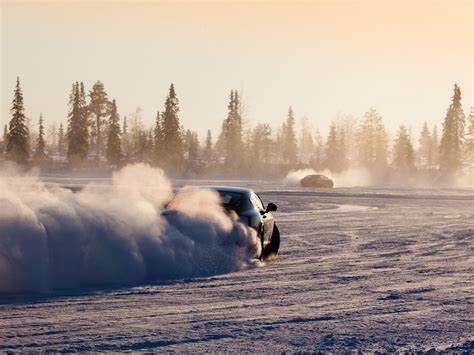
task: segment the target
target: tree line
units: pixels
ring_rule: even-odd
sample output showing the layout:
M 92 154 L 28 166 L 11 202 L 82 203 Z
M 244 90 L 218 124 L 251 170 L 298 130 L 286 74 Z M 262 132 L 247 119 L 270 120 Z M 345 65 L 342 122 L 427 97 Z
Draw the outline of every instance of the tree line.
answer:
M 162 168 L 170 174 L 238 176 L 282 176 L 292 169 L 311 168 L 317 171 L 328 170 L 334 173 L 341 173 L 355 166 L 369 171 L 374 183 L 387 181 L 391 178 L 411 178 L 420 176 L 446 179 L 465 169 L 472 169 L 474 162 L 474 109 L 466 119 L 461 104 L 461 91 L 458 85 L 454 84 L 454 92 L 439 134 L 436 126 L 423 125 L 417 145 L 409 127 L 401 125 L 391 141 L 380 114 L 372 107 L 359 120 L 350 115 L 340 114 L 331 123 L 327 137 L 323 138 L 318 130 L 313 130 L 310 120 L 302 117 L 299 131 L 293 110 L 290 106 L 284 121 L 276 130 L 269 123 L 258 123 L 250 128 L 243 118 L 242 101 L 239 91 L 231 90 L 225 116 L 219 134 L 214 140 L 209 129 L 203 143 L 199 141 L 197 132 L 184 128 L 179 117 L 179 101 L 173 84 L 171 84 L 162 110 L 157 112 L 152 127 L 147 127 L 144 123 L 140 108 L 128 116 L 120 116 L 115 98 L 110 100 L 102 82 L 97 81 L 87 94 L 82 82 L 73 82 L 68 103 L 68 115 L 66 124 L 52 124 L 45 130 L 44 118 L 40 114 L 37 131 L 32 128 L 31 120 L 26 117 L 21 86 L 18 77 L 12 102 L 10 123 L 5 126 L 0 151 L 5 159 L 12 160 L 21 165 L 37 165 L 45 169 L 57 167 L 76 169 L 98 167 L 112 169 L 132 162 L 143 162 Z

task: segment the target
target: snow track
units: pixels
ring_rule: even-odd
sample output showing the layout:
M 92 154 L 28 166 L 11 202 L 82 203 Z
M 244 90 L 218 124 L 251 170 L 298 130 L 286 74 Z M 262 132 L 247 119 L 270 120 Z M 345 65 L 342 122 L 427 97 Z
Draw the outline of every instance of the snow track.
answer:
M 474 234 L 474 193 L 470 191 L 343 189 L 319 191 L 296 189 L 279 190 L 275 185 L 247 184 L 260 192 L 265 202 L 271 201 L 280 205 L 276 216 L 282 239 L 279 258 L 255 268 L 210 277 L 146 284 L 131 288 L 65 291 L 43 296 L 14 296 L 0 298 L 0 351 L 19 350 L 174 351 L 302 351 L 358 349 L 371 351 L 444 349 L 473 350 Z

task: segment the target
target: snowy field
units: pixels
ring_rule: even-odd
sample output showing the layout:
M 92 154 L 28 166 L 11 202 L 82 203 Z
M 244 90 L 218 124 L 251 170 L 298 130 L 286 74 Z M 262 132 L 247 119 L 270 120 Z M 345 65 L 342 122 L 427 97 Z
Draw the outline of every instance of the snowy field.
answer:
M 474 350 L 474 190 L 417 190 L 350 188 L 318 191 L 256 181 L 224 181 L 216 182 L 176 181 L 175 186 L 187 184 L 226 184 L 252 187 L 260 193 L 265 203 L 272 201 L 279 205 L 276 216 L 282 239 L 279 257 L 273 261 L 244 267 L 236 271 L 186 279 L 142 283 L 134 286 L 106 287 L 60 291 L 31 295 L 0 295 L 0 351 L 89 351 L 246 351 L 255 352 L 362 350 L 368 351 L 439 350 Z M 80 185 L 85 181 L 72 181 Z

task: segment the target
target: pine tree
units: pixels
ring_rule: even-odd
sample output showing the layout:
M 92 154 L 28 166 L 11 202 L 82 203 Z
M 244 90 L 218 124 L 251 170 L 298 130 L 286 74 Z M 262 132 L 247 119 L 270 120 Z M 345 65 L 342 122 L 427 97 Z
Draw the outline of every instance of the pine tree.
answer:
M 103 83 L 101 81 L 97 81 L 93 86 L 93 87 L 89 94 L 90 100 L 88 107 L 88 112 L 90 116 L 92 129 L 91 135 L 93 148 L 98 159 L 104 151 L 103 143 L 105 131 L 103 127 L 106 123 L 106 118 L 110 113 L 110 102 L 108 99 Z
M 143 155 L 144 157 L 143 161 L 147 162 L 147 163 L 151 164 L 154 158 L 154 136 L 153 131 L 154 130 L 150 129 L 146 131 L 146 138 L 145 143 L 146 143 Z
M 269 163 L 272 157 L 271 154 L 273 150 L 272 131 L 270 125 L 266 123 L 259 123 L 253 130 L 251 136 L 250 149 L 252 153 L 252 169 L 260 173 L 262 173 L 268 170 Z
M 347 143 L 347 137 L 346 132 L 344 128 L 340 128 L 339 127 L 337 136 L 338 140 L 338 150 L 339 158 L 338 160 L 339 164 L 338 169 L 339 167 L 339 171 L 344 171 L 348 168 L 349 164 L 348 156 Z
M 69 163 L 73 166 L 79 166 L 87 160 L 89 146 L 88 125 L 85 102 L 85 98 L 83 89 L 83 85 L 78 82 L 74 83 L 69 102 L 70 110 L 68 116 L 67 141 L 67 156 Z
M 430 130 L 429 130 L 427 122 L 424 123 L 422 130 L 420 134 L 418 154 L 419 166 L 423 169 L 431 169 L 434 163 L 432 153 L 433 153 L 432 148 L 432 138 Z
M 153 159 L 156 164 L 160 164 L 161 159 L 162 161 L 163 147 L 163 143 L 164 139 L 163 132 L 163 127 L 162 116 L 160 112 L 158 111 L 156 115 L 155 121 L 154 132 L 153 130 L 154 136 L 154 159 Z
M 414 158 L 414 150 L 412 145 L 410 139 L 407 128 L 403 125 L 401 125 L 398 132 L 394 147 L 394 154 L 393 165 L 396 171 L 397 175 L 405 176 L 409 176 L 415 171 Z
M 220 139 L 224 149 L 224 163 L 227 170 L 236 172 L 241 166 L 243 161 L 242 156 L 243 139 L 242 120 L 240 112 L 240 100 L 237 91 L 231 90 L 230 99 L 228 106 L 228 114 L 222 125 L 222 131 Z
M 461 92 L 459 86 L 455 84 L 454 89 L 454 93 L 452 98 L 452 102 L 448 109 L 446 116 L 443 123 L 443 132 L 440 145 L 440 169 L 443 175 L 449 176 L 457 172 L 461 168 L 462 162 L 463 139 L 465 119 L 461 104 Z
M 145 130 L 142 117 L 141 108 L 138 107 L 134 113 L 130 114 L 128 122 L 129 122 L 129 135 L 128 133 L 129 141 L 129 152 L 128 150 L 129 158 L 133 161 L 141 161 L 141 153 L 143 149 L 143 133 Z
M 465 149 L 466 163 L 470 164 L 474 164 L 474 107 L 471 106 L 471 111 L 469 117 L 468 115 L 467 123 L 468 125 L 465 140 Z
M 146 162 L 147 160 L 147 155 L 149 148 L 148 136 L 148 132 L 145 130 L 141 130 L 138 134 L 137 141 L 136 141 L 134 157 L 135 161 L 140 162 Z
M 41 163 L 46 159 L 46 155 L 45 148 L 46 146 L 44 138 L 44 130 L 43 119 L 42 114 L 40 114 L 39 123 L 39 132 L 36 144 L 36 146 L 34 158 L 37 163 Z
M 163 114 L 163 158 L 165 165 L 165 167 L 172 171 L 177 172 L 182 170 L 184 165 L 184 150 L 181 129 L 178 115 L 179 109 L 179 104 L 173 84 L 171 84 L 168 96 L 165 103 L 165 110 Z
M 234 149 L 234 154 L 235 164 L 237 168 L 240 168 L 243 160 L 242 153 L 240 149 L 243 144 L 243 130 L 242 111 L 242 107 L 241 103 L 240 96 L 236 89 L 234 92 L 234 107 L 233 128 L 233 132 L 232 137 Z
M 65 146 L 65 137 L 63 125 L 64 124 L 60 123 L 58 134 L 58 144 L 57 149 L 58 147 L 58 153 L 60 157 L 64 156 Z
M 12 117 L 9 123 L 9 128 L 7 140 L 7 154 L 8 158 L 18 163 L 24 165 L 28 163 L 29 155 L 29 132 L 24 112 L 24 107 L 22 90 L 21 90 L 19 78 L 17 77 L 16 87 L 14 93 L 14 97 L 11 110 Z
M 381 119 L 377 123 L 375 133 L 376 131 L 375 138 L 375 159 L 373 167 L 376 175 L 383 175 L 387 168 L 388 162 L 388 156 L 389 152 L 388 143 L 388 136 L 384 126 Z
M 128 117 L 124 116 L 122 125 L 121 136 L 121 144 L 122 152 L 124 156 L 124 161 L 127 162 L 130 154 L 130 140 L 128 130 L 128 123 L 127 118 Z
M 334 122 L 331 122 L 330 128 L 327 140 L 326 149 L 326 159 L 325 166 L 332 172 L 341 172 L 340 152 L 339 139 L 338 139 L 336 126 Z
M 283 145 L 284 143 L 283 152 L 283 157 L 284 161 L 287 166 L 292 167 L 296 165 L 297 161 L 297 146 L 295 128 L 295 120 L 292 108 L 290 105 L 288 113 L 287 119 L 282 128 L 283 138 Z
M 46 146 L 49 153 L 55 152 L 57 147 L 58 133 L 58 129 L 56 123 L 53 123 L 49 124 L 46 130 Z
M 432 160 L 433 158 L 433 169 L 437 168 L 439 165 L 439 151 L 440 143 L 437 126 L 435 125 L 434 124 L 432 131 L 431 138 L 431 147 L 430 145 Z
M 305 164 L 309 164 L 312 157 L 314 148 L 313 143 L 314 145 L 313 138 L 311 132 L 311 125 L 309 119 L 304 116 L 301 120 L 301 127 L 299 139 L 298 150 L 299 162 Z
M 108 127 L 107 152 L 106 152 L 108 163 L 115 166 L 119 166 L 121 159 L 121 152 L 120 133 L 119 116 L 117 110 L 117 106 L 114 98 L 111 105 Z
M 371 108 L 368 112 L 365 113 L 362 119 L 358 134 L 358 154 L 359 164 L 371 172 L 373 176 L 377 177 L 384 173 L 387 167 L 388 153 L 388 139 L 382 119 L 375 109 Z
M 186 132 L 184 142 L 185 140 L 185 149 L 186 151 L 188 168 L 195 171 L 197 164 L 199 149 L 199 142 L 197 133 L 192 131 L 188 129 Z
M 343 135 L 343 150 L 345 151 L 345 155 L 346 165 L 354 163 L 357 157 L 357 143 L 358 145 L 357 136 L 357 121 L 351 114 L 338 113 L 334 121 L 336 125 L 337 130 L 339 133 L 343 132 L 342 137 Z
M 204 161 L 209 165 L 213 160 L 213 147 L 211 130 L 209 129 L 208 128 L 207 132 L 204 149 L 203 156 Z
M 231 90 L 229 103 L 228 108 L 227 118 L 223 121 L 222 126 L 222 130 L 221 135 L 219 140 L 222 146 L 224 150 L 223 154 L 224 158 L 224 164 L 227 169 L 231 166 L 233 161 L 233 157 L 232 134 L 232 130 L 234 111 L 234 94 L 233 90 Z
M 325 148 L 322 136 L 321 135 L 319 129 L 317 129 L 315 135 L 315 141 L 313 155 L 311 161 L 311 165 L 313 169 L 317 171 L 321 171 L 323 169 L 323 165 L 325 160 Z
M 30 151 L 30 155 L 32 154 L 31 149 L 35 146 L 37 138 L 37 135 L 35 131 L 35 127 L 33 121 L 30 117 L 25 116 L 26 118 L 26 123 L 27 129 L 29 133 L 28 138 L 28 146 Z

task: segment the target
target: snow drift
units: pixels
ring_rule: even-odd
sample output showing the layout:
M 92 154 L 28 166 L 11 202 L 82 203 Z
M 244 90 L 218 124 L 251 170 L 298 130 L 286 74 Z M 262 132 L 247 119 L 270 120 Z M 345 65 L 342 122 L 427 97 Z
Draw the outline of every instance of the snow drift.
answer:
M 86 186 L 82 191 L 75 193 L 60 187 L 46 187 L 36 176 L 20 174 L 10 169 L 0 174 L 0 293 L 35 292 L 45 292 L 55 289 L 87 287 L 202 276 L 233 271 L 250 265 L 259 245 L 255 233 L 247 227 L 226 216 L 219 203 L 218 195 L 210 191 L 183 190 L 168 207 L 175 212 L 165 217 L 160 213 L 172 194 L 171 185 L 161 170 L 140 164 L 127 167 L 115 174 L 109 187 Z

